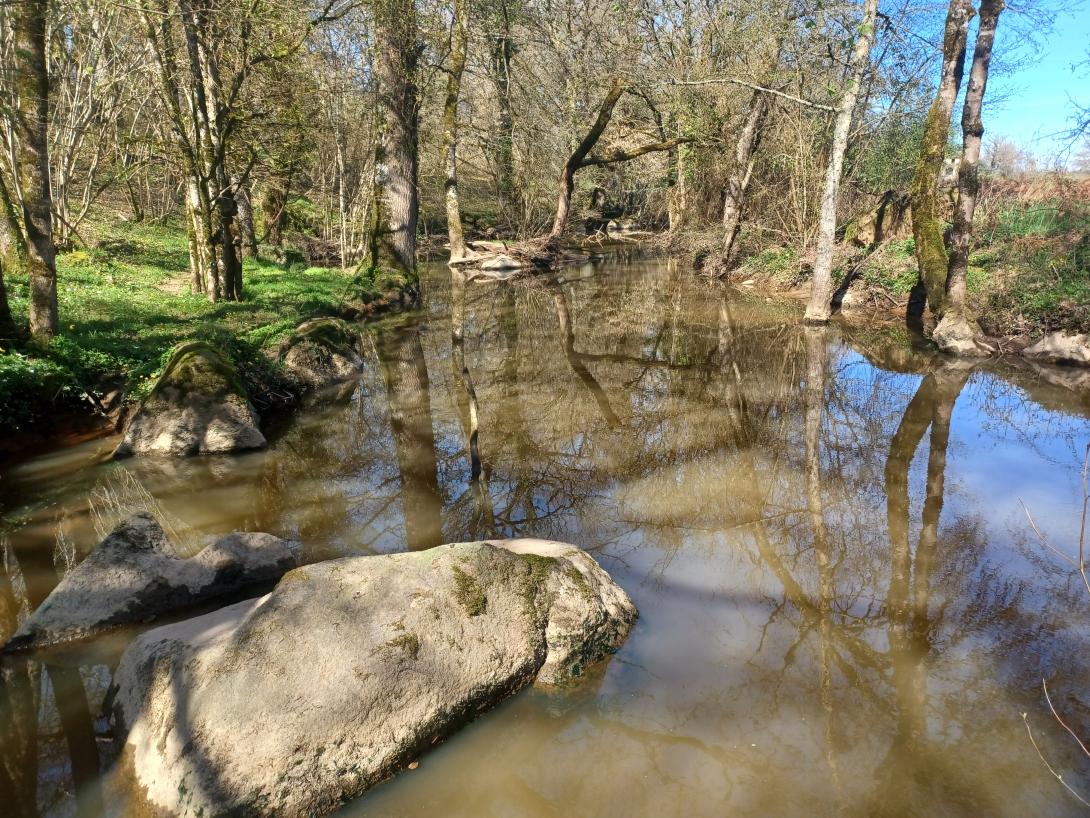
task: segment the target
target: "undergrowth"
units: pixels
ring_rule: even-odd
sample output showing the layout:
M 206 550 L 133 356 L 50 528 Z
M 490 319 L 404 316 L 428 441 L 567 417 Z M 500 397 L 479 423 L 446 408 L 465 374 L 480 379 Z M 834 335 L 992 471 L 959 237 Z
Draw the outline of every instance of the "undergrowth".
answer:
M 205 340 L 227 351 L 246 380 L 275 376 L 275 365 L 262 351 L 288 338 L 301 321 L 317 315 L 334 315 L 346 300 L 371 301 L 387 290 L 405 285 L 401 278 L 366 269 L 357 275 L 334 268 L 308 267 L 298 262 L 285 267 L 268 261 L 247 259 L 244 264 L 244 300 L 212 304 L 203 296 L 190 293 L 187 244 L 184 231 L 178 226 L 100 222 L 84 235 L 91 247 L 57 255 L 60 334 L 44 347 L 29 343 L 14 349 L 0 344 L 0 413 L 8 430 L 15 433 L 42 419 L 49 407 L 82 401 L 85 395 L 118 386 L 137 399 L 146 392 L 176 344 L 192 340 Z M 5 278 L 15 319 L 25 326 L 28 303 L 26 276 L 9 275 Z

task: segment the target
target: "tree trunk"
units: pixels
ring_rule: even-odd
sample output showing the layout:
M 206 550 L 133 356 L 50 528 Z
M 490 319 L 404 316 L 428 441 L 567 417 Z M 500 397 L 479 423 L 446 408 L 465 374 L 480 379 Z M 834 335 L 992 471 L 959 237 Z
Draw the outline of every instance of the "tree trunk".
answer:
M 990 61 L 998 19 L 1005 6 L 1004 0 L 981 0 L 979 26 L 962 116 L 963 153 L 958 176 L 958 200 L 954 216 L 948 274 L 946 282 L 947 298 L 947 309 L 961 313 L 968 318 L 966 298 L 966 280 L 974 214 L 980 187 L 978 170 L 982 137 L 984 132 L 981 110 L 988 77 Z
M 928 304 L 935 316 L 941 316 L 944 307 L 948 260 L 944 236 L 944 220 L 941 208 L 939 181 L 948 140 L 952 111 L 962 82 L 968 26 L 975 13 L 970 0 L 951 0 L 946 20 L 943 45 L 943 63 L 939 86 L 927 116 L 919 160 L 911 191 L 912 224 L 921 282 L 926 291 Z
M 381 132 L 376 147 L 373 219 L 371 235 L 371 263 L 415 278 L 416 262 L 416 236 L 418 216 L 418 116 L 416 74 L 418 56 L 414 0 L 380 0 L 375 7 L 376 76 L 378 87 L 378 110 Z
M 254 223 L 250 193 L 247 184 L 236 174 L 232 174 L 232 186 L 235 192 L 235 200 L 238 210 L 238 223 L 242 246 L 243 254 L 255 259 L 259 258 L 258 245 Z
M 15 208 L 2 174 L 0 174 L 0 339 L 12 339 L 16 333 L 15 323 L 11 313 L 4 280 L 5 273 L 24 272 L 26 265 L 26 246 Z
M 442 154 L 446 172 L 445 189 L 446 212 L 451 261 L 460 260 L 467 254 L 461 215 L 457 177 L 458 111 L 462 77 L 466 62 L 468 23 L 468 0 L 454 0 L 451 36 L 451 52 L 443 119 L 443 139 Z
M 283 246 L 283 231 L 286 221 L 287 191 L 287 183 L 279 179 L 271 179 L 266 183 L 261 202 L 265 243 L 278 247 Z
M 830 156 L 824 181 L 817 247 L 810 298 L 805 315 L 806 322 L 823 323 L 829 320 L 833 290 L 832 267 L 840 183 L 850 127 L 862 77 L 868 66 L 870 49 L 874 37 L 878 0 L 866 0 L 851 59 L 848 81 L 837 110 Z
M 753 171 L 753 155 L 759 139 L 760 131 L 769 108 L 768 102 L 763 92 L 753 92 L 748 113 L 736 143 L 734 164 L 729 179 L 723 210 L 724 268 L 729 270 L 737 251 L 736 242 L 740 229 L 745 197 Z
M 558 240 L 566 230 L 570 214 L 571 200 L 574 189 L 574 175 L 596 144 L 609 123 L 616 105 L 627 86 L 618 79 L 613 77 L 610 89 L 600 106 L 595 122 L 566 162 L 560 174 L 558 202 L 553 225 L 549 235 L 550 242 Z
M 29 321 L 32 338 L 46 342 L 56 334 L 58 327 L 58 304 L 48 154 L 48 74 L 46 54 L 46 22 L 49 4 L 43 0 L 19 0 L 12 11 L 14 84 L 18 105 L 12 116 L 18 149 L 16 159 L 26 244 L 26 270 L 29 278 L 30 298 Z
M 494 167 L 499 198 L 510 223 L 516 227 L 522 220 L 522 199 L 516 178 L 514 162 L 514 118 L 511 98 L 512 86 L 512 63 L 515 49 L 511 31 L 512 25 L 511 15 L 506 0 L 501 0 L 499 7 L 498 31 L 491 49 L 489 64 L 491 78 L 496 94 L 498 117 L 492 160 Z

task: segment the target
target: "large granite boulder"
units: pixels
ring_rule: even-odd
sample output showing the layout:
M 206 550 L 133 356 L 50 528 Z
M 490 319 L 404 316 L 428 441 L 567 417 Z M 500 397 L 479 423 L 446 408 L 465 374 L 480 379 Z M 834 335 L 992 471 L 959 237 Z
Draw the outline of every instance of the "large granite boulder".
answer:
M 637 615 L 631 600 L 587 554 L 573 546 L 538 540 L 446 544 L 427 551 L 340 559 L 299 568 L 286 574 L 270 595 L 145 633 L 128 647 L 116 672 L 115 720 L 128 734 L 121 766 L 127 791 L 141 793 L 152 810 L 175 816 L 313 816 L 327 814 L 399 770 L 467 721 L 533 681 L 550 686 L 569 683 L 620 645 Z
M 240 591 L 249 586 L 268 586 L 298 563 L 286 541 L 262 533 L 234 533 L 224 537 L 189 558 L 179 558 L 158 522 L 148 514 L 139 514 L 120 525 L 56 586 L 39 608 L 33 612 L 5 646 L 5 651 L 59 644 L 89 638 L 113 628 L 149 622 L 162 615 Z
M 258 427 L 258 419 L 235 368 L 227 357 L 210 345 L 202 342 L 190 342 L 176 348 L 162 374 L 126 426 L 123 439 L 115 451 L 115 457 L 124 457 L 139 453 L 178 456 L 226 453 L 262 448 L 267 442 Z
M 1078 364 L 1090 367 L 1090 334 L 1071 334 L 1056 332 L 1045 336 L 1035 343 L 1023 350 L 1023 355 L 1028 358 L 1055 363 Z
M 360 333 L 343 320 L 335 318 L 320 318 L 308 321 L 298 327 L 281 354 L 281 361 L 285 369 L 297 380 L 309 388 L 318 388 L 346 381 L 358 376 L 363 369 L 364 363 L 359 351 L 361 340 Z

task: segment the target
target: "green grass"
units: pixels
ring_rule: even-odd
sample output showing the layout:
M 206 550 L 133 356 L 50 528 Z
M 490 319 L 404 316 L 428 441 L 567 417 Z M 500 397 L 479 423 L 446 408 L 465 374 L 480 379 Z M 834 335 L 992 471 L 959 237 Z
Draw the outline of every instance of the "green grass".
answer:
M 226 349 L 240 369 L 270 365 L 260 351 L 288 337 L 299 323 L 315 315 L 335 314 L 339 305 L 349 297 L 368 299 L 402 282 L 377 277 L 369 271 L 357 276 L 335 269 L 294 266 L 286 268 L 264 261 L 247 260 L 244 265 L 244 301 L 214 303 L 189 291 L 188 250 L 184 231 L 177 227 L 109 222 L 97 224 L 88 240 L 95 246 L 57 256 L 60 332 L 47 348 L 29 346 L 0 353 L 0 416 L 15 430 L 32 423 L 46 404 L 77 400 L 111 382 L 125 385 L 131 395 L 138 397 L 162 367 L 171 348 L 184 341 L 204 340 Z M 27 278 L 10 274 L 6 279 L 15 318 L 25 324 L 27 307 Z

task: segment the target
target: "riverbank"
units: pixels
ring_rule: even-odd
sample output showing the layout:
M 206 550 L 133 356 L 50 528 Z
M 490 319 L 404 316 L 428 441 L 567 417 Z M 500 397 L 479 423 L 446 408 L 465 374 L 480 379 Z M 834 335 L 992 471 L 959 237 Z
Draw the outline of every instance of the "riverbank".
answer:
M 1090 180 L 1066 176 L 1044 175 L 1021 180 L 989 179 L 985 184 L 974 228 L 974 248 L 969 260 L 968 289 L 970 306 L 987 335 L 999 340 L 1002 351 L 1016 351 L 1053 332 L 1084 333 L 1090 330 Z M 838 284 L 838 305 L 848 312 L 891 312 L 903 318 L 919 274 L 908 212 L 889 220 L 893 225 L 880 228 L 872 211 L 846 221 L 836 250 L 834 276 Z M 737 284 L 788 294 L 808 294 L 813 255 L 794 242 L 770 243 L 768 235 L 743 235 L 740 262 L 727 271 L 719 266 L 721 235 L 716 231 L 678 236 L 666 244 L 670 251 L 687 255 L 701 272 Z
M 89 246 L 57 256 L 61 331 L 48 346 L 0 343 L 0 411 L 7 433 L 0 442 L 0 455 L 95 434 L 96 429 L 113 428 L 124 408 L 144 396 L 176 344 L 201 339 L 225 350 L 237 365 L 259 412 L 273 411 L 294 398 L 293 386 L 276 363 L 274 351 L 305 319 L 333 314 L 355 319 L 397 308 L 415 293 L 411 282 L 373 274 L 248 258 L 244 264 L 244 300 L 214 303 L 190 292 L 186 235 L 179 226 L 106 221 L 93 225 L 83 237 Z M 27 278 L 10 274 L 6 279 L 13 310 L 20 320 L 27 310 Z

